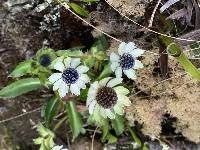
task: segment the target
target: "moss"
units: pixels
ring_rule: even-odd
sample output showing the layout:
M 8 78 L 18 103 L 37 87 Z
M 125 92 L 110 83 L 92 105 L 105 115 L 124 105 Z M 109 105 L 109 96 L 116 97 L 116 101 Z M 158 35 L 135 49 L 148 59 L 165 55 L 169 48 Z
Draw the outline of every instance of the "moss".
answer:
M 19 149 L 19 146 L 15 143 L 13 139 L 10 135 L 10 134 L 8 130 L 5 126 L 1 125 L 0 128 L 0 132 L 1 130 L 0 135 L 0 149 L 3 150 L 15 150 Z
M 148 1 L 140 0 L 117 0 L 119 1 L 113 0 L 107 0 L 107 1 L 121 12 L 126 15 L 130 16 L 131 15 L 137 17 L 139 17 L 144 16 L 145 10 L 146 7 L 148 3 L 152 1 L 153 0 L 146 0 Z
M 149 57 L 144 58 L 143 62 L 146 67 L 139 72 L 140 76 L 136 82 L 137 88 L 148 94 L 148 97 L 144 96 L 134 96 L 131 98 L 133 103 L 131 107 L 129 108 L 126 116 L 131 123 L 135 123 L 132 121 L 137 121 L 141 124 L 143 124 L 142 132 L 146 135 L 148 135 L 153 138 L 157 137 L 158 139 L 160 136 L 162 131 L 161 128 L 161 124 L 163 120 L 162 116 L 166 113 L 169 113 L 171 117 L 175 117 L 176 121 L 174 122 L 175 132 L 180 133 L 189 140 L 198 143 L 200 142 L 200 111 L 199 107 L 200 103 L 200 83 L 187 74 L 183 76 L 185 72 L 179 64 L 174 58 L 170 57 L 169 64 L 170 76 L 172 79 L 164 82 L 152 88 L 150 88 L 162 79 L 158 76 L 154 76 L 152 72 L 155 66 L 152 65 L 156 63 L 155 56 L 148 55 Z

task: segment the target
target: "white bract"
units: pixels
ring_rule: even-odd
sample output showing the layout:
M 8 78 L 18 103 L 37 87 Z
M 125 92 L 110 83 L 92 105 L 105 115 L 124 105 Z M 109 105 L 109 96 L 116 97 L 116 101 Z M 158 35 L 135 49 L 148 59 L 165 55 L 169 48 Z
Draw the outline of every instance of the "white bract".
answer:
M 120 78 L 115 78 L 107 77 L 109 78 L 105 78 L 99 81 L 95 81 L 91 86 L 88 92 L 88 95 L 86 104 L 89 110 L 89 112 L 97 122 L 101 122 L 102 121 L 102 117 L 105 118 L 107 118 L 114 119 L 116 114 L 123 115 L 125 106 L 129 106 L 132 104 L 131 103 L 128 97 L 126 96 L 129 92 L 130 91 L 122 86 L 119 86 L 120 83 L 122 83 L 122 79 Z
M 49 80 L 53 85 L 53 90 L 56 91 L 57 91 L 57 89 L 60 96 L 61 97 L 67 96 L 65 95 L 70 92 L 75 95 L 80 95 L 80 89 L 85 89 L 86 87 L 86 85 L 84 85 L 90 81 L 90 80 L 87 74 L 85 73 L 90 69 L 86 66 L 80 65 L 80 58 L 71 58 L 69 57 L 65 58 L 61 57 L 57 59 L 55 64 L 53 68 L 61 72 L 52 74 L 49 78 Z
M 119 46 L 118 50 L 118 54 L 112 52 L 110 56 L 111 66 L 111 70 L 116 73 L 115 74 L 117 78 L 121 78 L 122 76 L 122 72 L 130 79 L 136 79 L 136 74 L 135 69 L 143 68 L 144 67 L 141 61 L 137 60 L 137 57 L 141 56 L 144 52 L 144 50 L 137 48 L 135 44 L 133 42 L 129 42 L 127 45 L 125 42 L 122 42 Z
M 53 147 L 52 150 L 69 150 L 67 148 L 63 148 L 63 145 L 59 146 L 57 145 Z

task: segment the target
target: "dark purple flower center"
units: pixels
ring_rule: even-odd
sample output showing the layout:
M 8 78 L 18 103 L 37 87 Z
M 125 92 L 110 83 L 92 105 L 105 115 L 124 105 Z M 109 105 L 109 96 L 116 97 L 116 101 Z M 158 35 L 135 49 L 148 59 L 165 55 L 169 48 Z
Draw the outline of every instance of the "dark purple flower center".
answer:
M 49 55 L 42 55 L 40 58 L 39 63 L 40 61 L 40 65 L 42 65 L 44 67 L 48 67 L 51 63 L 52 60 L 51 59 Z
M 123 54 L 120 58 L 120 65 L 122 68 L 122 69 L 126 70 L 130 69 L 134 66 L 135 62 L 135 61 L 134 57 L 130 54 L 124 53 L 126 54 Z
M 106 109 L 111 108 L 117 103 L 117 98 L 118 100 L 115 90 L 110 87 L 109 87 L 103 86 L 105 87 L 102 87 L 98 90 L 96 98 L 98 104 L 104 108 Z
M 76 83 L 76 82 L 79 78 L 79 74 L 77 70 L 73 68 L 67 68 L 67 69 L 63 71 L 62 76 L 62 80 L 67 84 L 72 84 Z

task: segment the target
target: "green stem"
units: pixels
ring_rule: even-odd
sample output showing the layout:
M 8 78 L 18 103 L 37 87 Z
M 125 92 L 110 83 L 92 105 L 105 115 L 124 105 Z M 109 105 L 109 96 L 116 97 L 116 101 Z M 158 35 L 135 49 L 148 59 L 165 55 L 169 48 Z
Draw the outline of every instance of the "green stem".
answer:
M 191 62 L 186 56 L 185 54 L 181 52 L 180 48 L 174 43 L 171 43 L 169 46 L 168 44 L 167 51 L 169 54 L 173 54 L 173 55 L 183 67 L 185 70 L 187 72 L 193 76 L 193 78 L 194 78 L 199 81 L 200 81 L 200 72 Z
M 62 118 L 55 126 L 53 130 L 55 132 L 63 123 L 63 122 L 67 120 L 67 116 L 66 116 Z
M 133 129 L 131 129 L 131 128 L 128 124 L 127 126 L 129 131 L 132 137 L 136 143 L 140 146 L 142 146 L 142 142 L 141 141 L 138 137 Z
M 167 50 L 168 54 L 174 56 L 182 66 L 185 70 L 187 72 L 191 75 L 197 80 L 200 81 L 200 72 L 191 62 L 187 57 L 181 50 L 182 49 L 171 40 L 173 39 L 168 38 L 164 37 L 166 38 L 162 38 L 163 44 L 164 42 L 167 47 Z
M 179 62 L 187 72 L 191 74 L 196 80 L 200 81 L 200 72 L 191 62 L 185 55 L 185 54 L 182 53 L 178 58 L 177 56 L 177 59 Z

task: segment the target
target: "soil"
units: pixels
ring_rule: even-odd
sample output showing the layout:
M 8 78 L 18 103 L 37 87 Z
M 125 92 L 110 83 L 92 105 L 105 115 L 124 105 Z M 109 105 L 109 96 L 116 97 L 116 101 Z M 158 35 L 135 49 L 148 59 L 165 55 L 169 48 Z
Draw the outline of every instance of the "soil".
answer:
M 140 17 L 144 16 L 146 8 L 152 0 L 133 0 L 135 1 L 129 0 L 117 0 L 119 1 L 111 0 L 107 0 L 108 2 L 116 8 L 122 13 L 128 16 Z

